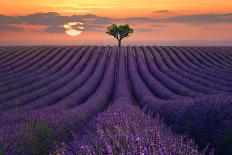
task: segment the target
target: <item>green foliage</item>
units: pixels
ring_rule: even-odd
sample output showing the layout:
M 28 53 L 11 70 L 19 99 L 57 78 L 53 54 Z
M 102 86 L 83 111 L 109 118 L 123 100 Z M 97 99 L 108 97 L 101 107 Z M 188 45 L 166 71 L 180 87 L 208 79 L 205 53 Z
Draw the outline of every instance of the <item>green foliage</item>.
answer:
M 30 153 L 28 154 L 38 155 L 44 153 L 49 153 L 49 152 L 52 148 L 53 143 L 54 145 L 55 139 L 55 135 L 53 131 L 46 123 L 42 122 L 27 122 L 29 123 L 25 123 L 23 127 L 24 130 L 27 131 L 25 134 L 21 135 L 22 140 L 21 143 L 18 144 L 18 148 L 20 151 L 21 152 Z
M 0 150 L 0 155 L 7 154 L 27 154 L 34 155 L 49 154 L 51 150 L 52 150 L 57 141 L 57 139 L 54 130 L 51 128 L 49 126 L 46 122 L 29 120 L 22 123 L 21 123 L 13 128 L 11 132 L 11 135 L 4 140 L 5 145 L 3 145 L 3 151 Z M 11 140 L 13 136 L 15 139 Z
M 225 131 L 222 133 L 219 134 L 224 136 L 222 136 L 222 138 L 217 140 L 217 145 L 215 146 L 220 146 L 217 148 L 220 148 L 216 150 L 218 154 L 229 155 L 231 155 L 232 153 L 232 130 L 228 130 L 230 131 Z
M 36 126 L 38 130 L 38 135 L 39 135 L 41 139 L 40 140 L 41 147 L 40 149 L 46 150 L 46 151 L 51 149 L 52 148 L 51 144 L 54 144 L 55 140 L 56 142 L 56 137 L 54 131 L 49 127 L 47 123 L 41 122 L 37 124 L 36 125 Z
M 133 30 L 128 24 L 123 25 L 119 25 L 119 26 L 115 24 L 111 24 L 113 25 L 107 27 L 106 32 L 108 34 L 112 36 L 118 40 L 119 44 L 120 47 L 121 43 L 121 40 L 124 38 L 128 37 L 132 35 L 134 31 Z

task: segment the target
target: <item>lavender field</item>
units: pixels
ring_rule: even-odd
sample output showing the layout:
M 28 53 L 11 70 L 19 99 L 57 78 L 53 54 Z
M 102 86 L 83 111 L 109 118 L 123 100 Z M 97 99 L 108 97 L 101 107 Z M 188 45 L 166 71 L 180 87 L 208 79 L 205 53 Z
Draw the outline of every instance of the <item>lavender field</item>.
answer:
M 92 155 L 96 154 L 149 155 L 186 155 L 216 154 L 231 155 L 232 153 L 232 47 L 219 47 L 143 46 L 112 47 L 108 46 L 49 46 L 11 47 L 0 47 L 0 155 L 32 155 L 55 154 L 70 155 L 81 154 Z

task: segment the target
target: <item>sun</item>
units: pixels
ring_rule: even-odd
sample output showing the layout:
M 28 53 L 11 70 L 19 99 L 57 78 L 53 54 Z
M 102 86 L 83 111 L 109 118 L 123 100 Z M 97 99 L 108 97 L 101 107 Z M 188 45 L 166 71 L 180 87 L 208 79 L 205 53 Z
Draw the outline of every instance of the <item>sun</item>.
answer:
M 68 23 L 63 25 L 63 27 L 64 27 L 66 31 L 65 31 L 67 35 L 72 36 L 77 36 L 81 34 L 82 34 L 82 33 L 84 29 L 83 23 L 81 22 L 70 22 Z

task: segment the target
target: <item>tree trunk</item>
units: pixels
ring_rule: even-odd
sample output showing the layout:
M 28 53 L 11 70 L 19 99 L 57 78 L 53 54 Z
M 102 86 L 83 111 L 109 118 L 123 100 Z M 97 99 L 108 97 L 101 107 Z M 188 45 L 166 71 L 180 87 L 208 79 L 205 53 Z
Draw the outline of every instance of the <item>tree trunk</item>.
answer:
M 121 40 L 118 40 L 118 47 L 121 47 Z

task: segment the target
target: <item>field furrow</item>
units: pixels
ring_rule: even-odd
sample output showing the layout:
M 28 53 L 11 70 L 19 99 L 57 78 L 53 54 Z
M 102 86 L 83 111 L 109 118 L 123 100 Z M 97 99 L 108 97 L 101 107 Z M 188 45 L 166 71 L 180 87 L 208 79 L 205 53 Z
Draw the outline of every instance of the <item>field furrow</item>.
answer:
M 127 154 L 126 149 L 135 149 L 134 154 L 138 154 L 140 147 L 147 147 L 144 154 L 151 154 L 155 153 L 162 154 L 231 154 L 232 140 L 232 77 L 232 47 L 201 47 L 167 46 L 124 46 L 120 47 L 112 46 L 39 46 L 21 47 L 0 47 L 0 152 L 7 155 L 16 154 L 57 154 L 61 153 L 68 154 L 85 154 L 89 151 L 95 152 L 102 151 L 110 146 L 114 152 Z

